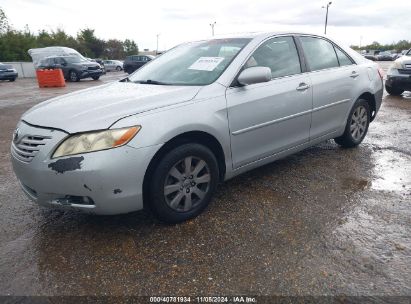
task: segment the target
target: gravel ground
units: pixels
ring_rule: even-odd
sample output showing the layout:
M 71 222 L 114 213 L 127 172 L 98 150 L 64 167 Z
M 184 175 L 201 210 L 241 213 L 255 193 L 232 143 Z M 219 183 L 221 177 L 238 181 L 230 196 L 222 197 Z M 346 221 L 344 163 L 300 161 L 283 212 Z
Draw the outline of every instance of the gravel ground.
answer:
M 207 212 L 195 219 L 178 225 L 168 226 L 160 223 L 144 212 L 106 217 L 43 209 L 32 203 L 24 196 L 11 169 L 9 149 L 12 133 L 21 114 L 35 104 L 50 97 L 121 78 L 123 73 L 111 73 L 96 81 L 84 81 L 68 84 L 66 88 L 38 89 L 33 79 L 18 79 L 14 84 L 0 81 L 0 295 L 235 295 L 239 294 L 296 296 L 305 295 L 322 295 L 411 296 L 411 93 L 406 93 L 401 97 L 385 96 L 382 107 L 363 144 L 356 149 L 341 149 L 331 140 L 289 157 L 240 176 L 221 185 Z M 382 68 L 387 69 L 387 63 L 382 63 Z

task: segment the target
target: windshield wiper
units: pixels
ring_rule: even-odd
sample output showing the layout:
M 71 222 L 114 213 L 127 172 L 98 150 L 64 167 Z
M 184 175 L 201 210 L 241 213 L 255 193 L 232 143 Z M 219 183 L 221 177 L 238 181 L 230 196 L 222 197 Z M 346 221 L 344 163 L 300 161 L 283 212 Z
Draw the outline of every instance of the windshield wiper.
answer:
M 144 84 L 161 85 L 168 85 L 168 83 L 161 82 L 159 81 L 153 80 L 147 79 L 149 80 L 138 80 L 133 82 L 135 83 Z

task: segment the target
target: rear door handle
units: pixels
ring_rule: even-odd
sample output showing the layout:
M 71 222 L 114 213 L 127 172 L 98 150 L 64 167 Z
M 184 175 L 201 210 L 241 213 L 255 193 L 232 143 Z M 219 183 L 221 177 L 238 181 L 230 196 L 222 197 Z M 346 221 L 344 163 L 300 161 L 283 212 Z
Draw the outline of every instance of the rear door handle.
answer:
M 352 71 L 351 75 L 350 76 L 351 78 L 355 78 L 359 76 L 359 75 L 356 71 Z
M 310 86 L 308 84 L 304 83 L 300 83 L 298 87 L 295 89 L 298 91 L 302 91 L 307 90 Z

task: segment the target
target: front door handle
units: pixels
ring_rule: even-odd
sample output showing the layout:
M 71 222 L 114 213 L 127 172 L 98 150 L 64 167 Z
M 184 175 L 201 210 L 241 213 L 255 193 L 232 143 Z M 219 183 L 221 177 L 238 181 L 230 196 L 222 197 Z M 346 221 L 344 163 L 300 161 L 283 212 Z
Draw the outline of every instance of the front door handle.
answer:
M 359 76 L 359 75 L 356 71 L 352 71 L 351 75 L 350 76 L 351 78 L 355 78 Z
M 310 86 L 308 84 L 304 83 L 300 83 L 298 87 L 295 89 L 298 91 L 302 91 L 307 90 Z

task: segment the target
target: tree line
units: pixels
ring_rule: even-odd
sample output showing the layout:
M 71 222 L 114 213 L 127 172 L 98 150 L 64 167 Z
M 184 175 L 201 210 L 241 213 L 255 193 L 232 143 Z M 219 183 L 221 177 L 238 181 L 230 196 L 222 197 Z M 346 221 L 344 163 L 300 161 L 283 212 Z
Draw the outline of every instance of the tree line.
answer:
M 94 29 L 87 28 L 79 31 L 75 37 L 68 34 L 62 29 L 48 31 L 44 30 L 34 33 L 26 26 L 24 30 L 18 30 L 14 29 L 10 26 L 6 15 L 0 6 L 0 61 L 32 61 L 27 51 L 32 48 L 39 48 L 51 46 L 63 46 L 72 48 L 80 52 L 83 56 L 93 58 L 116 59 L 124 59 L 127 55 L 138 54 L 138 46 L 134 40 L 127 39 L 123 40 L 114 39 L 104 40 L 96 37 Z
M 411 40 L 399 40 L 401 41 L 391 43 L 389 44 L 380 44 L 379 42 L 375 41 L 368 45 L 362 46 L 360 47 L 356 45 L 353 45 L 350 47 L 356 50 L 382 50 L 380 51 L 394 50 L 399 52 L 403 50 L 406 50 L 411 49 Z

